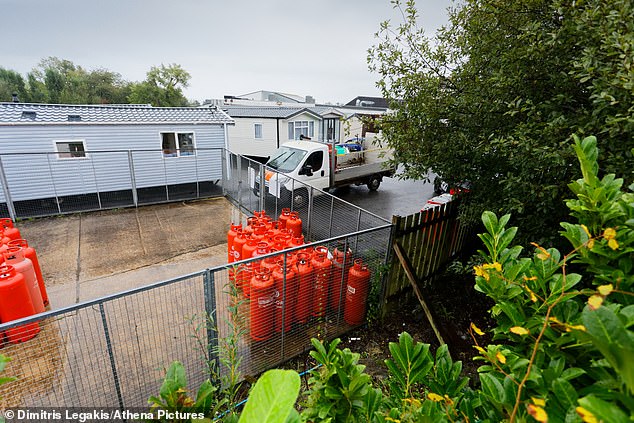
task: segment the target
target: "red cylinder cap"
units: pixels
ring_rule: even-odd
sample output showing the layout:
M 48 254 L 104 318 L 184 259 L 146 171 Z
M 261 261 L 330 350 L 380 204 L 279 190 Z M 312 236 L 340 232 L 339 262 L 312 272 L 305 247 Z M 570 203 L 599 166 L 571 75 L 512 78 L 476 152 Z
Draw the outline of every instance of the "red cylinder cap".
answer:
M 8 243 L 9 246 L 17 246 L 25 248 L 28 248 L 28 244 L 27 240 L 23 239 L 15 239 L 17 240 L 13 240 Z
M 6 279 L 11 277 L 15 275 L 15 269 L 14 267 L 10 265 L 3 264 L 1 265 L 0 266 L 0 279 Z

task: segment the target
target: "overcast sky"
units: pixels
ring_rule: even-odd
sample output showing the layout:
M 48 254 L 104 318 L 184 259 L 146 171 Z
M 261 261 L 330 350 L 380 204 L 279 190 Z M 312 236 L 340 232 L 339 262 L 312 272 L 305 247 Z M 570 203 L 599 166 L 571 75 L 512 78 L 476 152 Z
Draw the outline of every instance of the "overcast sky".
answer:
M 104 68 L 121 74 L 125 80 L 142 81 L 152 65 L 178 63 L 191 74 L 190 86 L 184 91 L 187 98 L 199 100 L 266 90 L 313 96 L 319 102 L 345 103 L 358 95 L 380 95 L 374 85 L 378 76 L 367 71 L 367 49 L 375 43 L 374 33 L 379 29 L 379 23 L 387 19 L 397 22 L 400 18 L 388 0 L 60 0 L 0 0 L 2 23 L 0 50 L 0 66 L 26 74 L 43 58 L 53 56 L 69 60 L 87 69 Z M 417 0 L 422 25 L 429 35 L 447 22 L 447 9 L 451 0 Z

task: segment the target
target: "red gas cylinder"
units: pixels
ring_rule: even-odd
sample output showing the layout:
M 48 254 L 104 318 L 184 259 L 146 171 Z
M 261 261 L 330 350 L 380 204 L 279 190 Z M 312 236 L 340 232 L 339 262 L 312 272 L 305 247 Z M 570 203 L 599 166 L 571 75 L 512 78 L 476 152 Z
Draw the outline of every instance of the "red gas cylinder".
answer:
M 250 334 L 252 339 L 256 341 L 261 341 L 269 339 L 273 333 L 275 312 L 274 301 L 274 295 L 275 291 L 274 282 L 269 270 L 264 268 L 259 268 L 255 273 L 251 281 L 250 288 L 251 301 L 250 302 Z
M 243 259 L 242 252 L 243 248 L 247 241 L 247 239 L 243 231 L 238 231 L 233 241 L 231 248 L 234 259 L 234 261 L 238 261 Z
M 282 229 L 286 228 L 286 223 L 288 219 L 290 216 L 290 208 L 282 208 L 282 211 L 278 219 L 280 223 L 280 229 Z
M 331 278 L 332 266 L 331 260 L 327 258 L 328 252 L 327 247 L 323 246 L 316 247 L 311 260 L 311 264 L 314 270 L 313 297 L 313 303 L 312 314 L 316 317 L 323 317 L 328 303 L 328 296 Z
M 353 266 L 349 271 L 347 288 L 344 309 L 344 320 L 351 325 L 358 325 L 364 322 L 366 308 L 366 301 L 370 283 L 370 272 L 367 265 L 363 264 L 361 259 L 356 259 Z
M 302 233 L 302 221 L 300 217 L 298 212 L 291 212 L 287 221 L 286 222 L 286 229 L 289 229 L 291 232 L 293 237 L 299 237 Z
M 14 227 L 13 221 L 9 218 L 0 218 L 0 225 L 4 230 L 4 235 L 12 240 L 20 239 L 22 238 L 20 233 L 18 229 Z
M 304 244 L 304 237 L 305 236 L 301 235 L 298 237 L 292 237 L 292 238 L 289 244 L 289 247 L 293 247 L 300 246 Z
M 294 316 L 296 301 L 298 286 L 297 275 L 290 265 L 284 267 L 284 260 L 279 260 L 275 269 L 272 274 L 275 286 L 275 328 L 276 332 L 281 332 L 284 326 L 284 332 L 288 332 L 291 328 L 291 324 L 294 320 Z
M 37 278 L 32 262 L 24 256 L 24 250 L 18 246 L 10 246 L 4 254 L 3 254 L 6 264 L 12 266 L 17 273 L 21 273 L 25 278 L 25 282 L 30 294 L 32 304 L 36 313 L 41 313 L 45 311 L 45 308 L 40 290 Z
M 297 262 L 295 268 L 297 269 L 298 281 L 298 290 L 294 316 L 296 321 L 300 323 L 305 323 L 311 314 L 311 311 L 313 299 L 313 283 L 315 279 L 313 268 L 310 261 L 310 255 L 306 253 L 299 253 L 297 256 Z
M 233 262 L 235 259 L 233 253 L 232 247 L 234 239 L 237 234 L 237 232 L 242 230 L 242 226 L 243 225 L 239 224 L 236 225 L 232 223 L 228 232 L 227 237 L 228 262 L 229 263 Z
M 274 239 L 274 244 L 275 248 L 279 251 L 283 250 L 289 247 L 290 242 L 292 239 L 291 235 L 285 234 L 280 234 L 275 236 L 274 235 L 273 241 Z
M 24 277 L 21 273 L 16 272 L 12 266 L 2 265 L 0 268 L 0 322 L 6 323 L 11 321 L 30 316 L 35 314 L 35 310 L 31 301 L 29 290 L 26 285 L 26 281 Z M 6 330 L 6 334 L 9 342 L 14 343 L 24 342 L 34 337 L 40 331 L 39 324 L 36 322 L 27 324 Z
M 260 261 L 260 266 L 269 270 L 271 274 L 275 269 L 277 267 L 277 263 L 281 256 L 279 255 L 275 255 L 268 257 Z M 268 251 L 272 253 L 278 251 L 274 248 L 270 248 Z
M 250 235 L 246 236 L 246 242 L 243 246 L 242 248 L 241 259 L 247 259 L 252 257 L 257 248 L 258 242 L 257 238 L 253 235 Z
M 27 241 L 23 239 L 18 239 L 9 242 L 9 246 L 17 246 L 22 247 L 24 252 L 24 256 L 32 262 L 35 272 L 43 302 L 45 307 L 49 305 L 49 301 L 41 269 L 37 255 L 35 250 L 33 247 L 29 246 Z M 4 253 L 4 252 L 0 246 L 0 252 Z
M 332 258 L 333 267 L 331 287 L 329 296 L 330 300 L 329 303 L 331 310 L 338 313 L 342 304 L 342 299 L 345 299 L 345 294 L 344 289 L 347 285 L 348 273 L 353 264 L 351 249 L 348 249 L 344 255 L 345 245 L 338 245 L 333 252 L 333 260 Z
M 253 262 L 249 262 L 244 264 L 240 266 L 236 274 L 236 284 L 238 289 L 241 290 L 246 298 L 250 298 L 250 284 L 254 274 L 254 266 Z
M 256 217 L 251 217 L 247 218 L 247 224 L 243 229 L 244 233 L 249 235 L 254 233 L 254 229 L 255 227 L 258 223 L 258 218 Z

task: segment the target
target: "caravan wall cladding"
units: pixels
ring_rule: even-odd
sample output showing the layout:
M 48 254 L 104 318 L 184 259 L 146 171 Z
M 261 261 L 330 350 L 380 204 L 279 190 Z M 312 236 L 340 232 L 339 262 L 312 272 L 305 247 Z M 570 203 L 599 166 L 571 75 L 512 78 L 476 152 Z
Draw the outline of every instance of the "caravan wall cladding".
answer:
M 0 136 L 2 147 L 0 158 L 0 215 L 15 218 L 40 216 L 138 205 L 222 195 L 222 188 L 218 183 L 222 178 L 222 162 L 225 133 L 223 125 L 135 125 L 37 126 L 24 126 L 4 127 Z M 166 154 L 162 148 L 163 133 L 193 134 L 193 148 Z M 72 144 L 71 152 L 59 152 L 58 142 Z M 80 145 L 84 152 L 75 150 Z

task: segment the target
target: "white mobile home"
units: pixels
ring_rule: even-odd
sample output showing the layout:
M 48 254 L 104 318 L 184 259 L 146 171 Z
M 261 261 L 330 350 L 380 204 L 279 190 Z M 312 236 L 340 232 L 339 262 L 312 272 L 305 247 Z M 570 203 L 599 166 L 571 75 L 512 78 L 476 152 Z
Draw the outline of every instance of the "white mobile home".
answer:
M 202 187 L 208 188 L 222 178 L 222 149 L 227 147 L 227 125 L 234 124 L 230 117 L 216 108 L 158 108 L 145 105 L 68 105 L 0 103 L 0 202 L 14 206 L 18 215 L 38 215 L 31 208 L 43 207 L 43 200 L 53 200 L 59 212 L 73 211 L 69 204 L 91 201 L 96 203 L 94 208 L 113 206 L 174 200 L 183 195 L 180 188 L 195 189 L 198 196 Z

